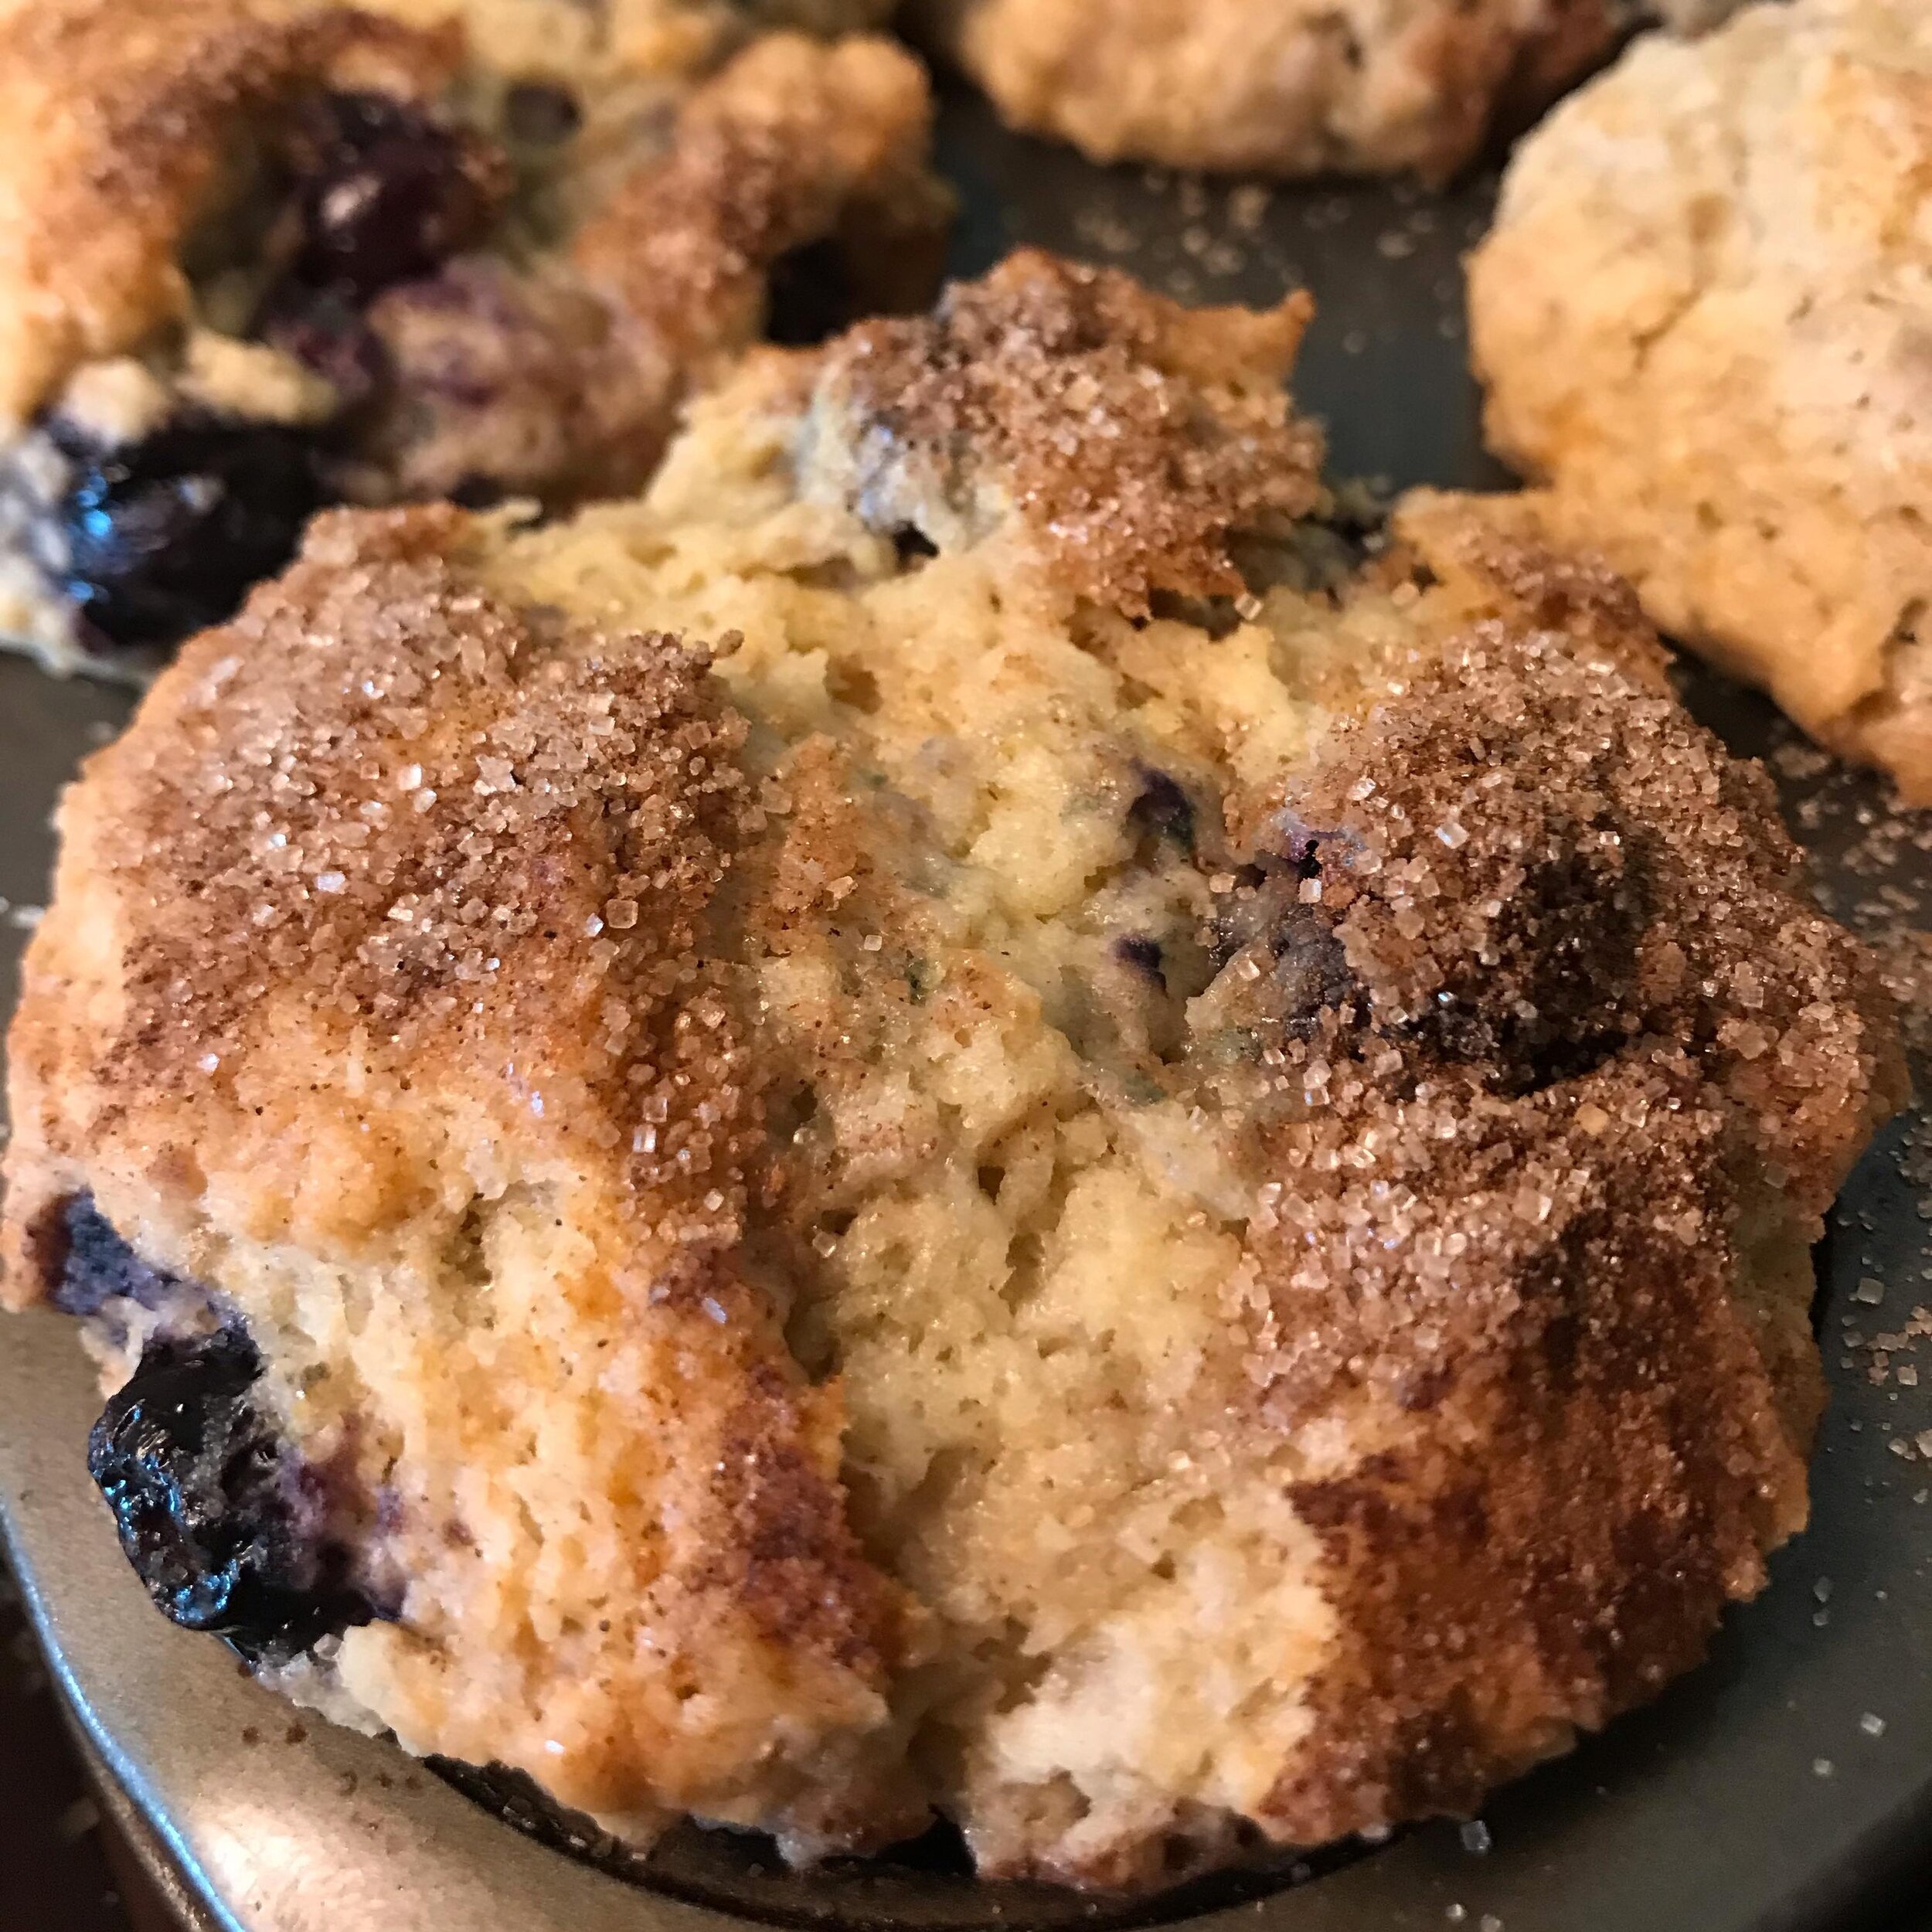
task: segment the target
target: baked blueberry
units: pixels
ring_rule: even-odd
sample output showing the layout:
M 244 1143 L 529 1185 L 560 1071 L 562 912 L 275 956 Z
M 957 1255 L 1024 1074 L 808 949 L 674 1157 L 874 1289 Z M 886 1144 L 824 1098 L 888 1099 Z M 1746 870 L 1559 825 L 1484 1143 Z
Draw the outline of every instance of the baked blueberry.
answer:
M 820 343 L 859 318 L 863 311 L 846 251 L 835 238 L 825 238 L 784 254 L 774 264 L 770 272 L 767 332 L 772 342 L 785 345 L 808 345 Z
M 151 1340 L 128 1382 L 113 1396 L 89 1437 L 88 1468 L 114 1512 L 122 1547 L 156 1605 L 175 1623 L 225 1638 L 246 1655 L 266 1662 L 287 1658 L 374 1614 L 369 1600 L 346 1582 L 347 1553 L 328 1540 L 321 1512 L 304 1491 L 286 1450 L 253 1399 L 262 1366 L 254 1347 L 237 1328 L 206 1335 Z
M 169 645 L 230 614 L 250 585 L 286 564 L 308 519 L 328 495 L 314 437 L 299 428 L 196 413 L 182 413 L 133 444 L 104 449 L 72 424 L 57 418 L 48 425 L 49 440 L 69 462 L 67 483 L 46 512 L 57 527 L 42 540 L 44 553 L 60 557 L 56 583 L 72 604 L 87 635 L 108 647 Z
M 392 97 L 371 93 L 327 94 L 317 102 L 292 141 L 302 237 L 291 272 L 310 287 L 339 291 L 352 302 L 366 302 L 391 284 L 427 272 L 459 251 L 481 243 L 496 220 L 509 185 L 506 166 L 495 149 Z
M 504 104 L 504 126 L 511 141 L 525 147 L 553 147 L 570 138 L 582 124 L 582 110 L 577 98 L 567 88 L 540 82 L 519 82 L 506 91 Z
M 1185 790 L 1170 774 L 1149 768 L 1142 773 L 1140 790 L 1128 809 L 1129 822 L 1138 832 L 1170 841 L 1183 848 L 1192 848 L 1195 834 L 1194 808 Z
M 90 1194 L 73 1196 L 60 1209 L 53 1240 L 60 1259 L 53 1269 L 49 1299 L 63 1312 L 77 1318 L 97 1317 L 110 1301 L 126 1300 L 157 1313 L 179 1297 L 182 1279 L 143 1262 L 99 1212 Z

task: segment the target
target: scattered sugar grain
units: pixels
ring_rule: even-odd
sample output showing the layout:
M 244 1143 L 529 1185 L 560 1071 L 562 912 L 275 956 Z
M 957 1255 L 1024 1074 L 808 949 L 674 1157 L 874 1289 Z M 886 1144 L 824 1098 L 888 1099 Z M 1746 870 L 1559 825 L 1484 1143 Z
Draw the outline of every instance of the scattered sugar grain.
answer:
M 1233 228 L 1240 232 L 1250 234 L 1260 230 L 1272 201 L 1272 191 L 1267 186 L 1257 184 L 1244 184 L 1231 189 L 1228 199 L 1228 218 Z

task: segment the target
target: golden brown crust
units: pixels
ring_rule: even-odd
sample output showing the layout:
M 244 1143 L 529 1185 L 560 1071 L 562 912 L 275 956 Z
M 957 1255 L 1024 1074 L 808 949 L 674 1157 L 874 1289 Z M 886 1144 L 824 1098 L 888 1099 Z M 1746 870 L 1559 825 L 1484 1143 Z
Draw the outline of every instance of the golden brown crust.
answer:
M 1233 594 L 1243 588 L 1227 547 L 1239 533 L 1279 532 L 1317 502 L 1321 441 L 1312 426 L 1291 416 L 1283 384 L 1312 308 L 1302 295 L 1266 311 L 1187 309 L 1152 294 L 1119 272 L 1076 267 L 1036 250 L 1021 250 L 980 282 L 954 287 L 932 318 L 863 324 L 832 349 L 817 386 L 805 488 L 843 498 L 873 528 L 912 527 L 944 545 L 1009 526 L 1012 540 L 1069 593 L 1130 613 L 1145 612 L 1151 593 Z
M 1396 539 L 1386 563 L 1398 580 L 1417 573 L 1437 580 L 1447 588 L 1457 620 L 1468 625 L 1490 620 L 1561 634 L 1582 649 L 1605 657 L 1637 684 L 1655 694 L 1668 693 L 1668 655 L 1628 580 L 1594 557 L 1553 548 L 1519 495 L 1481 498 L 1420 488 L 1402 498 L 1392 526 Z
M 629 179 L 577 237 L 570 250 L 573 267 L 680 366 L 690 367 L 745 347 L 763 325 L 767 272 L 784 254 L 837 234 L 848 222 L 896 223 L 898 245 L 919 252 L 927 267 L 913 277 L 914 300 L 927 300 L 948 208 L 923 171 L 933 109 L 924 73 L 913 59 L 881 39 L 856 39 L 827 49 L 798 35 L 773 35 L 749 48 L 685 105 L 671 152 Z M 890 257 L 887 236 L 872 231 L 865 239 Z
M 1803 1526 L 1808 1431 L 1787 1434 L 1757 1348 L 1733 1307 L 1723 1253 L 1695 1249 L 1655 1223 L 1707 1211 L 1712 1124 L 1677 1119 L 1609 1146 L 1580 1136 L 1522 1151 L 1593 1167 L 1592 1188 L 1563 1203 L 1561 1229 L 1511 1263 L 1537 1291 L 1482 1381 L 1452 1398 L 1458 1422 L 1480 1433 L 1481 1450 L 1460 1446 L 1455 1430 L 1430 1430 L 1425 1445 L 1390 1451 L 1351 1475 L 1297 1485 L 1295 1506 L 1318 1530 L 1335 1573 L 1347 1643 L 1311 1692 L 1318 1744 L 1267 1798 L 1270 1825 L 1290 1842 L 1321 1841 L 1396 1817 L 1475 1812 L 1492 1787 L 1634 1705 L 1699 1660 L 1726 1604 L 1762 1587 L 1762 1552 Z M 1478 1268 L 1503 1259 L 1491 1247 Z
M 603 1637 L 580 1634 L 573 1664 L 531 1671 L 518 1705 L 471 1711 L 452 1691 L 483 1639 L 440 1611 L 502 1557 L 442 1535 L 438 1454 L 369 1411 L 357 1479 L 384 1485 L 423 1610 L 351 1638 L 417 1748 L 511 1757 L 573 1804 L 615 1814 L 689 1804 L 727 1811 L 763 1787 L 780 1810 L 797 1760 L 867 1731 L 910 1629 L 903 1600 L 858 1554 L 837 1485 L 838 1399 L 801 1384 L 767 1301 L 736 1259 L 748 1200 L 760 1187 L 758 1088 L 731 986 L 702 936 L 751 809 L 735 765 L 742 729 L 696 655 L 670 638 L 596 637 L 492 597 L 461 560 L 474 539 L 459 512 L 325 517 L 297 565 L 227 628 L 199 638 L 157 685 L 131 734 L 97 757 L 67 802 L 57 903 L 34 947 L 14 1029 L 6 1234 L 9 1300 L 32 1298 L 36 1232 L 63 1197 L 83 1185 L 139 1251 L 248 1299 L 236 1271 L 251 1243 L 288 1243 L 407 1303 L 411 1277 L 386 1260 L 412 1224 L 481 1214 L 536 1189 L 581 1243 L 546 1284 L 539 1326 L 563 1325 L 573 1357 L 628 1349 L 654 1364 L 649 1379 L 614 1399 L 583 1389 L 558 1415 L 607 1437 L 627 1485 Z M 695 1675 L 713 1700 L 705 1725 L 681 1704 Z
M 461 43 L 451 32 L 418 32 L 348 8 L 281 4 L 278 0 L 182 0 L 164 10 L 131 14 L 103 0 L 59 0 L 14 11 L 0 26 L 0 420 L 24 421 L 77 362 L 121 352 L 186 310 L 187 287 L 179 263 L 184 242 L 232 190 L 237 128 L 271 117 L 292 90 L 330 83 L 376 86 L 409 99 L 433 93 L 451 73 Z
M 1013 125 L 1060 136 L 1098 162 L 1141 158 L 1182 167 L 1299 175 L 1327 172 L 1393 172 L 1410 169 L 1444 180 L 1474 158 L 1495 121 L 1532 110 L 1614 44 L 1622 10 L 1600 0 L 927 0 L 912 11 L 926 32 L 957 56 Z
M 1702 41 L 1648 36 L 1524 141 L 1511 162 L 1493 231 L 1471 260 L 1471 335 L 1492 446 L 1538 484 L 1526 505 L 1560 546 L 1597 550 L 1631 578 L 1665 632 L 1765 689 L 1821 742 L 1891 773 L 1910 803 L 1932 801 L 1932 681 L 1922 620 L 1932 585 L 1922 508 L 1932 457 L 1927 437 L 1925 171 L 1932 153 L 1932 25 L 1923 9 L 1886 0 L 1798 0 L 1792 6 L 1752 6 Z

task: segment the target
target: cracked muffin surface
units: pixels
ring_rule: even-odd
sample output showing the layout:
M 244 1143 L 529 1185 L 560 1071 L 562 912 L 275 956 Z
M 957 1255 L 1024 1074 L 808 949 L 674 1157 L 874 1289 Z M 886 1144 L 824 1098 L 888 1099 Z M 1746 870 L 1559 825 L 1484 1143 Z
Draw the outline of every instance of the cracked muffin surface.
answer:
M 1559 543 L 1594 548 L 1631 579 L 1662 629 L 1772 694 L 1798 723 L 1833 749 L 1885 769 L 1911 803 L 1932 801 L 1932 680 L 1923 631 L 1932 570 L 1922 505 L 1932 471 L 1925 358 L 1932 251 L 1932 17 L 1900 0 L 1804 0 L 1750 8 L 1701 42 L 1645 39 L 1526 141 L 1506 175 L 1496 226 L 1471 262 L 1471 331 L 1492 445 L 1537 485 L 1523 506 Z
M 284 0 L 195 0 L 131 22 L 104 0 L 60 0 L 0 22 L 0 635 L 60 668 L 144 669 L 180 637 L 230 614 L 246 587 L 287 563 L 305 518 L 325 503 L 531 496 L 555 509 L 597 492 L 634 490 L 660 454 L 682 396 L 768 328 L 780 340 L 815 339 L 864 312 L 930 296 L 949 202 L 925 167 L 931 104 L 917 63 L 883 39 L 768 34 L 711 74 L 674 79 L 618 56 L 615 16 L 597 16 L 611 44 L 583 43 L 584 10 L 562 0 L 358 10 Z M 529 45 L 546 16 L 557 26 L 545 53 Z
M 12 1033 L 5 1292 L 68 1308 L 119 1389 L 94 1452 L 144 1581 L 172 1614 L 242 1641 L 294 1692 L 424 1750 L 509 1765 L 638 1839 L 679 1811 L 773 1829 L 791 1857 L 879 1845 L 951 1815 L 985 1872 L 1145 1887 L 1204 1864 L 1458 1808 L 1685 1668 L 1805 1512 L 1804 1463 L 1819 1396 L 1808 1248 L 1843 1172 L 1901 1093 L 1896 1040 L 1862 954 L 1806 901 L 1767 784 L 1685 717 L 1626 588 L 1520 538 L 1473 499 L 1417 497 L 1371 556 L 1329 526 L 1316 439 L 1282 392 L 1307 310 L 1186 312 L 1113 275 L 1022 254 L 920 319 L 872 322 L 814 352 L 763 352 L 692 416 L 647 495 L 538 528 L 448 508 L 328 513 L 287 575 L 188 647 L 64 803 L 61 868 Z M 128 1417 L 171 1403 L 195 1422 L 138 1454 Z
M 1498 124 L 1520 124 L 1604 54 L 1639 15 L 1702 24 L 1715 9 L 1694 0 L 1641 7 L 1627 0 L 918 0 L 908 11 L 920 32 L 957 58 L 1013 126 L 1066 139 L 1093 161 L 1145 160 L 1180 167 L 1300 176 L 1332 171 L 1373 174 L 1413 171 L 1440 181 L 1470 162 Z

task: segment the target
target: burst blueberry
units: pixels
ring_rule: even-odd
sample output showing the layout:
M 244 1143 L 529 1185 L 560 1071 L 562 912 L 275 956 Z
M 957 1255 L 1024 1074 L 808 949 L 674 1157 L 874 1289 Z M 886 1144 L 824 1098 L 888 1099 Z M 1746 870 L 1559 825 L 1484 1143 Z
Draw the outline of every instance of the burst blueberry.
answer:
M 230 615 L 252 583 L 279 570 L 292 555 L 304 522 L 324 499 L 312 443 L 299 430 L 196 413 L 175 418 L 138 444 L 105 448 L 57 418 L 48 434 L 72 464 L 69 486 L 52 509 L 63 540 L 60 584 L 97 641 L 121 646 L 167 645 Z
M 71 1196 L 61 1211 L 57 1226 L 60 1261 L 49 1299 L 65 1314 L 83 1318 L 97 1316 L 110 1300 L 128 1301 L 157 1312 L 172 1299 L 181 1284 L 178 1277 L 151 1266 L 139 1257 L 100 1213 L 90 1192 Z
M 1163 981 L 1164 951 L 1158 940 L 1145 934 L 1129 934 L 1116 939 L 1113 949 L 1116 957 L 1124 964 L 1155 981 Z
M 89 1470 L 114 1512 L 123 1549 L 156 1605 L 176 1624 L 224 1637 L 247 1655 L 270 1660 L 287 1657 L 376 1614 L 368 1599 L 349 1583 L 346 1553 L 324 1532 L 314 1496 L 251 1394 L 263 1368 L 257 1351 L 240 1329 L 231 1326 L 210 1334 L 152 1339 L 130 1381 L 111 1399 L 89 1437 Z
M 376 94 L 347 93 L 327 97 L 297 134 L 304 244 L 295 264 L 296 279 L 313 287 L 335 289 L 363 303 L 387 287 L 423 274 L 483 238 L 494 219 L 508 184 L 500 158 L 473 140 L 442 127 L 406 104 Z

